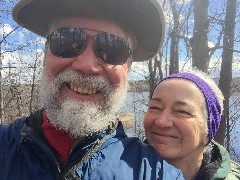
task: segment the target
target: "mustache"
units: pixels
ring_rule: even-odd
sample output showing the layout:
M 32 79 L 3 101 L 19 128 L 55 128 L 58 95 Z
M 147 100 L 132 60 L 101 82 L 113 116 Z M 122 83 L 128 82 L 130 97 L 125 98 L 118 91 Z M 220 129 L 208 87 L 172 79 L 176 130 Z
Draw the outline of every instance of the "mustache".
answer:
M 58 89 L 65 84 L 69 84 L 71 83 L 76 84 L 80 84 L 81 86 L 85 86 L 91 88 L 95 88 L 99 91 L 103 92 L 104 94 L 108 94 L 112 91 L 112 87 L 109 81 L 103 78 L 103 77 L 92 75 L 87 75 L 80 72 L 77 72 L 73 70 L 69 70 L 69 69 L 62 72 L 55 77 L 53 82 Z

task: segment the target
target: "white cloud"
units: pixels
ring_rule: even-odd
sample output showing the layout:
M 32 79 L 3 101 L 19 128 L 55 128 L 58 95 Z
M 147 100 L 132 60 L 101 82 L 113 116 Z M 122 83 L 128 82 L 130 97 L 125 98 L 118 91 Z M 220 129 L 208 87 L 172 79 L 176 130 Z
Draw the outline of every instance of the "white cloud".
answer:
M 37 42 L 39 42 L 39 43 L 44 45 L 46 40 L 45 38 L 39 36 L 38 38 L 37 36 L 37 40 L 36 38 Z
M 43 49 L 41 48 L 39 48 L 35 51 L 37 51 L 37 53 L 43 53 Z
M 164 7 L 164 14 L 167 28 L 168 27 L 173 28 L 173 23 L 174 23 L 172 10 L 170 9 L 172 9 L 170 4 L 168 3 L 166 3 Z M 189 4 L 190 0 L 175 0 L 175 1 L 178 7 L 179 6 L 183 6 L 185 9 L 188 8 L 188 2 Z M 180 22 L 180 24 L 184 22 L 185 22 L 186 18 L 186 10 L 182 9 L 180 13 L 181 13 L 179 18 Z M 191 20 L 190 23 L 193 23 L 193 20 Z M 178 12 L 179 10 L 177 6 Z
M 147 75 L 148 75 L 148 67 L 146 62 L 133 62 L 132 67 L 131 65 L 131 70 L 129 74 L 129 79 L 132 80 L 140 80 L 145 79 L 144 76 Z
M 186 4 L 190 2 L 190 0 L 177 0 L 175 1 L 179 4 Z
M 208 42 L 208 47 L 211 48 L 215 47 L 215 44 L 212 42 Z
M 166 25 L 168 27 L 173 27 L 173 16 L 171 12 L 169 11 L 165 11 L 164 13 Z
M 30 83 L 32 79 L 33 71 L 34 73 L 33 68 L 28 68 L 32 66 L 33 66 L 35 58 L 36 57 L 34 51 L 32 54 L 26 53 L 23 54 L 23 53 L 19 51 L 20 52 L 4 53 L 4 55 L 2 61 L 2 68 L 3 66 L 2 72 L 3 78 L 3 82 L 6 83 L 14 81 L 15 82 Z M 41 53 L 39 58 L 37 61 L 37 68 L 38 66 L 37 72 L 38 76 L 42 65 L 43 53 Z
M 24 56 L 22 52 L 15 51 L 17 52 L 5 53 L 3 54 L 2 65 L 5 66 L 9 66 L 9 63 L 11 66 L 18 67 L 27 66 L 27 64 L 33 64 L 35 59 L 36 55 L 34 51 L 29 53 L 30 52 L 25 51 L 24 54 Z M 37 52 L 39 56 L 39 60 L 40 64 L 43 58 L 43 51 L 42 49 L 38 49 Z
M 1 36 L 5 36 L 10 33 L 13 29 L 9 24 L 0 24 L 0 34 Z

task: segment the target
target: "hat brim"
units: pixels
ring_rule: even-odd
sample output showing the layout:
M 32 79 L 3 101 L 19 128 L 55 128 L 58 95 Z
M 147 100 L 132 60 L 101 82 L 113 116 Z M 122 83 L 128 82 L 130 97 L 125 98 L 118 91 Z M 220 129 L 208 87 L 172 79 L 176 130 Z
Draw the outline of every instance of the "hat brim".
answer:
M 137 41 L 137 46 L 133 56 L 133 61 L 143 61 L 151 59 L 159 52 L 164 38 L 165 28 L 165 21 L 163 11 L 160 4 L 157 0 L 84 0 L 22 0 L 13 8 L 13 18 L 18 24 L 31 31 L 41 36 L 45 37 L 49 27 L 49 24 L 55 19 L 62 16 L 85 15 L 84 12 L 86 13 L 91 6 L 97 7 L 100 13 L 129 29 L 135 36 Z

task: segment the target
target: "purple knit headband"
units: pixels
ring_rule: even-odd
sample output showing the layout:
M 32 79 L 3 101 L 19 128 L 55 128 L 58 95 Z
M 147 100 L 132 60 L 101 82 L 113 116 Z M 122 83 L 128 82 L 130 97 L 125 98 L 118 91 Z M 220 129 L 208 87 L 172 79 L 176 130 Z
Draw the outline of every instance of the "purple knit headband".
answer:
M 156 86 L 163 81 L 169 79 L 176 78 L 185 79 L 190 81 L 196 84 L 203 94 L 205 99 L 207 109 L 208 113 L 208 119 L 209 141 L 208 143 L 213 139 L 216 134 L 218 129 L 220 125 L 221 119 L 221 109 L 220 104 L 217 97 L 211 87 L 203 80 L 197 76 L 191 73 L 176 73 L 178 74 L 174 74 L 167 76 L 156 85 Z M 154 90 L 156 88 L 155 86 Z

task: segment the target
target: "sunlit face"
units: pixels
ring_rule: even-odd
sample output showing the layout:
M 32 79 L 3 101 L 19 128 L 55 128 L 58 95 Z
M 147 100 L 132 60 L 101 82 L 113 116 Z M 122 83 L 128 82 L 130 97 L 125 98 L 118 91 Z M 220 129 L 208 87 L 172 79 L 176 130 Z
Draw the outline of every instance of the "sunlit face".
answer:
M 199 89 L 192 83 L 186 80 L 178 79 L 170 79 L 162 82 L 158 85 L 154 92 L 151 100 L 149 104 L 149 108 L 145 116 L 144 120 L 144 124 L 146 136 L 149 143 L 158 151 L 161 156 L 167 160 L 172 163 L 181 159 L 188 159 L 195 158 L 195 155 L 202 152 L 207 142 L 207 135 L 204 130 L 205 117 L 203 108 L 204 99 L 203 95 Z
M 77 57 L 73 58 L 60 58 L 53 55 L 48 47 L 46 51 L 43 70 L 43 75 L 40 94 L 45 108 L 47 109 L 47 115 L 50 121 L 59 128 L 70 132 L 75 137 L 83 136 L 88 134 L 105 128 L 114 117 L 124 98 L 127 91 L 127 80 L 129 68 L 129 64 L 128 63 L 121 65 L 108 65 L 99 60 L 96 56 L 93 49 L 93 39 L 89 38 L 85 51 Z M 81 18 L 67 18 L 59 20 L 52 25 L 51 29 L 62 27 L 79 27 L 89 29 L 85 31 L 88 35 L 93 36 L 97 35 L 101 31 L 108 32 L 121 37 L 127 40 L 129 35 L 122 27 L 110 21 L 100 19 L 86 18 Z
M 81 73 L 87 76 L 97 76 L 107 80 L 110 84 L 113 90 L 115 90 L 122 86 L 126 86 L 127 82 L 129 67 L 127 63 L 122 65 L 109 65 L 102 62 L 97 58 L 94 52 L 93 47 L 93 39 L 89 38 L 86 50 L 82 54 L 75 58 L 62 58 L 54 56 L 48 48 L 46 54 L 44 64 L 44 69 L 45 73 L 48 73 L 48 77 L 52 79 L 54 78 L 62 72 L 68 69 Z M 95 30 L 96 31 L 86 30 L 84 31 L 91 36 L 97 35 L 100 31 L 107 32 L 114 34 L 123 38 L 123 39 L 127 39 L 128 35 L 124 29 L 119 25 L 110 21 L 99 19 L 74 17 L 76 18 L 67 18 L 59 20 L 52 25 L 51 29 L 56 29 L 60 27 L 78 27 Z M 89 92 L 95 92 L 97 87 L 92 88 L 84 85 L 72 82 L 74 83 L 68 84 L 63 84 L 60 90 L 59 99 L 69 98 L 87 101 L 94 101 L 99 103 L 105 101 L 104 95 L 101 91 L 97 91 L 97 93 L 92 93 L 91 95 L 84 93 L 76 93 L 75 90 L 78 89 L 85 89 Z

